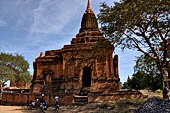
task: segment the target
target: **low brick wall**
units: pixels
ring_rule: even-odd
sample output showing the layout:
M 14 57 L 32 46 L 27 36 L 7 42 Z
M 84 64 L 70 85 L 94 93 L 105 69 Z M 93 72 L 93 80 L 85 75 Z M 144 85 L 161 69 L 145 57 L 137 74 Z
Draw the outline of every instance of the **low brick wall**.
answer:
M 123 99 L 130 99 L 139 98 L 143 96 L 141 92 L 135 91 L 120 91 L 110 94 L 103 94 L 89 93 L 88 98 L 88 102 L 93 103 L 93 102 L 108 101 L 113 101 Z
M 142 93 L 141 93 L 137 91 L 120 91 L 113 93 L 109 94 L 105 94 L 91 93 L 88 94 L 88 102 L 90 103 L 104 101 L 113 101 L 123 99 L 131 99 L 138 98 L 142 97 Z M 37 99 L 41 97 L 41 94 L 33 93 L 3 93 L 2 97 L 1 104 L 6 105 L 26 105 L 27 103 Z M 45 94 L 45 97 L 44 97 L 48 106 L 52 106 L 53 105 L 55 100 L 54 98 L 55 96 L 59 96 L 59 101 L 61 105 L 69 105 L 73 104 L 74 100 L 74 95 L 71 93 L 62 93 L 58 94 Z
M 24 94 L 20 93 L 3 93 L 2 98 L 1 104 L 6 105 L 26 105 L 27 103 L 37 99 L 41 97 L 41 94 L 31 93 L 22 93 Z M 73 103 L 73 94 L 70 94 L 64 93 L 62 94 L 45 94 L 45 97 L 44 97 L 46 101 L 47 105 L 49 105 L 49 106 L 53 105 L 55 100 L 54 98 L 55 96 L 59 96 L 59 101 L 61 105 L 69 105 Z

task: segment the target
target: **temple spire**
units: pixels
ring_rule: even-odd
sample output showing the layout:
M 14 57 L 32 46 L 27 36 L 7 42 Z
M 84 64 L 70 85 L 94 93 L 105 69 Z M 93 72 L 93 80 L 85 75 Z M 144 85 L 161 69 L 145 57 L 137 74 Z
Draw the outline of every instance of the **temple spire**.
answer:
M 90 0 L 88 0 L 88 2 L 87 9 L 91 9 Z
M 90 0 L 88 0 L 87 9 L 86 8 L 86 13 L 94 13 L 92 10 L 90 3 Z
M 82 32 L 86 30 L 87 31 L 88 30 L 89 31 L 93 31 L 91 30 L 96 31 L 94 30 L 98 31 L 98 25 L 96 17 L 92 9 L 90 4 L 90 0 L 88 0 L 87 8 L 84 13 L 81 23 L 81 27 L 79 32 Z

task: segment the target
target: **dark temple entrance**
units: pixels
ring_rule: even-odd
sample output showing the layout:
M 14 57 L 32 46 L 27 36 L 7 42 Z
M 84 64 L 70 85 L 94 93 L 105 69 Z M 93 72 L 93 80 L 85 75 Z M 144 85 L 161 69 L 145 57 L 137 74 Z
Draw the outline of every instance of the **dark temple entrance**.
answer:
M 91 69 L 88 67 L 84 67 L 83 71 L 82 82 L 82 87 L 87 87 L 91 86 Z

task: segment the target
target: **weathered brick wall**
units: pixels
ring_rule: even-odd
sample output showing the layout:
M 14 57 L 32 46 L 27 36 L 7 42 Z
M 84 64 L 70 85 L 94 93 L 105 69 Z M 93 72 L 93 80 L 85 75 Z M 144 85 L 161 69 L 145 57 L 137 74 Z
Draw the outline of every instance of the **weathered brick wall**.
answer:
M 41 95 L 40 94 L 28 93 L 23 93 L 25 94 L 19 93 L 4 93 L 2 96 L 2 100 L 1 104 L 6 105 L 26 105 L 27 103 L 37 99 L 41 97 Z M 49 95 L 45 94 L 45 97 L 44 97 L 46 101 L 47 105 L 53 105 L 55 100 L 54 99 L 55 96 L 59 96 L 59 101 L 61 105 L 69 105 L 73 103 L 73 95 L 71 94 L 60 94 L 54 95 L 56 94 L 51 94 Z
M 138 98 L 142 97 L 142 93 L 141 93 L 137 91 L 120 91 L 110 94 L 101 94 L 89 93 L 88 98 L 88 102 L 92 102 L 107 101 L 112 101 L 124 99 L 131 99 Z
M 90 93 L 88 95 L 88 102 L 90 103 L 94 102 L 107 101 L 113 101 L 123 99 L 131 99 L 138 98 L 142 97 L 142 93 L 135 91 L 121 91 L 117 92 L 108 94 L 104 94 Z M 27 103 L 37 99 L 41 97 L 41 94 L 33 93 L 23 93 L 25 94 L 19 93 L 4 93 L 2 97 L 2 101 L 1 104 L 6 105 L 26 105 Z M 69 93 L 64 93 L 62 94 L 45 94 L 45 98 L 47 105 L 52 106 L 54 104 L 55 98 L 53 97 L 58 96 L 59 96 L 59 101 L 61 105 L 69 105 L 73 104 L 74 97 L 73 94 Z

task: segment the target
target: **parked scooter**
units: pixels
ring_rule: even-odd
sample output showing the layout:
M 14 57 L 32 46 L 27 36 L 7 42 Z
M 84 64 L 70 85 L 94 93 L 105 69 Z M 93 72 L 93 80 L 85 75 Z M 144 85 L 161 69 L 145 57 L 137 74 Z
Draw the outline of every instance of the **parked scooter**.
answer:
M 33 100 L 32 102 L 27 104 L 27 109 L 30 110 L 37 107 L 36 104 L 35 100 L 34 102 Z
M 42 113 L 45 113 L 45 110 L 47 110 L 47 107 L 45 103 L 40 103 L 40 109 Z
M 59 110 L 59 97 L 57 95 L 55 98 L 54 109 L 55 107 L 55 112 L 58 112 Z
M 47 106 L 44 98 L 44 94 L 42 94 L 42 98 L 39 99 L 40 106 L 39 106 L 42 113 L 45 113 L 45 110 L 47 110 Z

